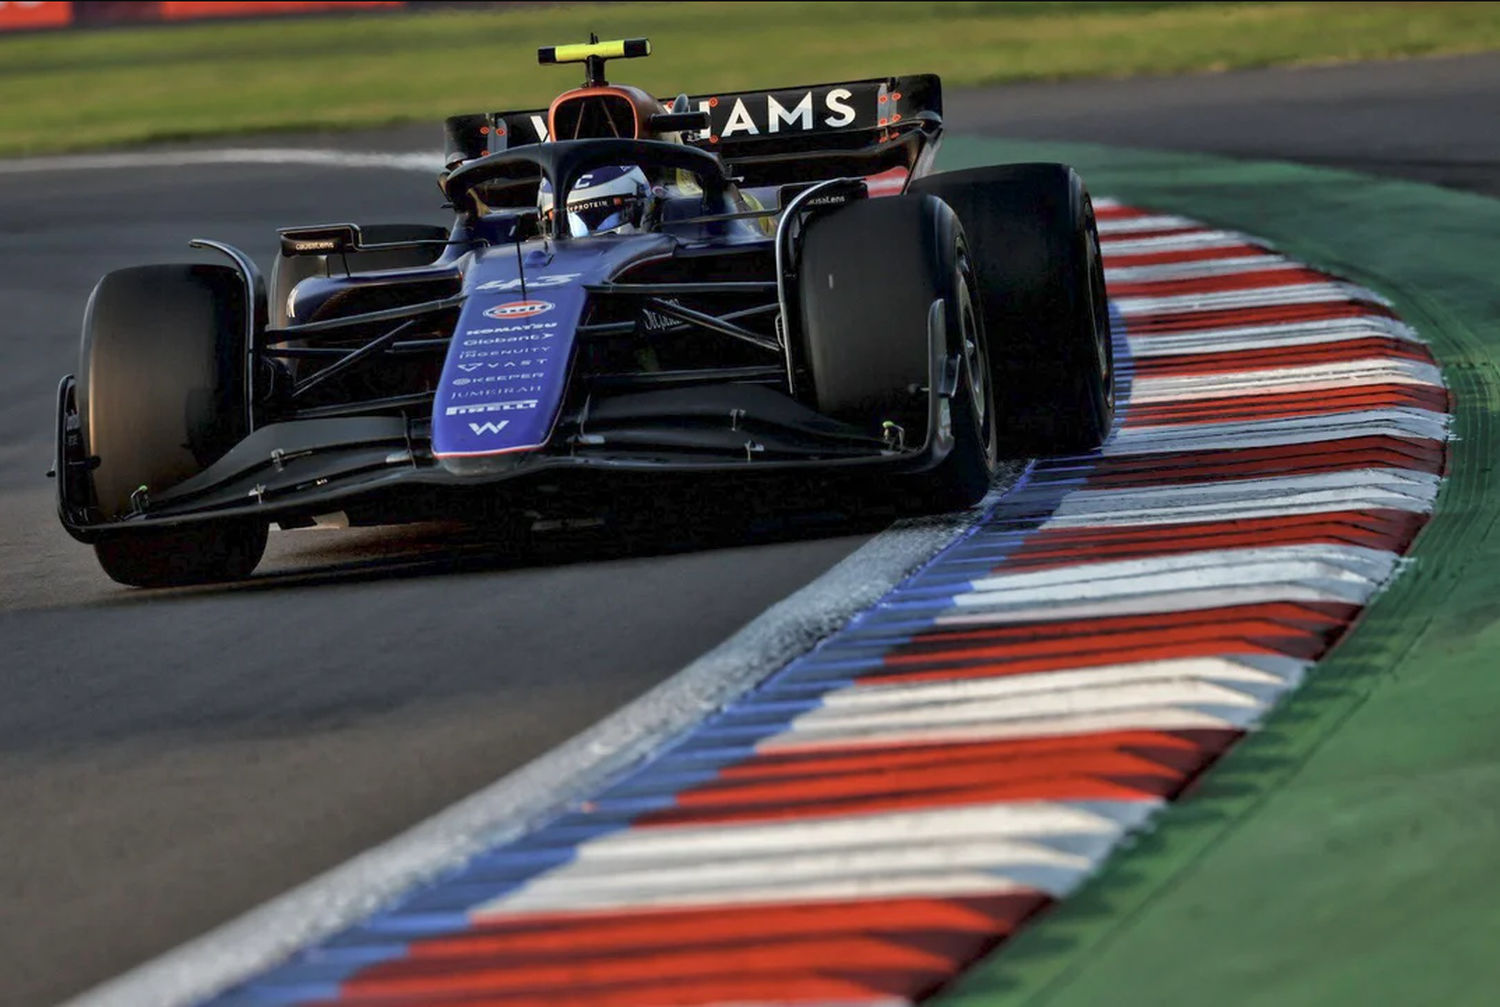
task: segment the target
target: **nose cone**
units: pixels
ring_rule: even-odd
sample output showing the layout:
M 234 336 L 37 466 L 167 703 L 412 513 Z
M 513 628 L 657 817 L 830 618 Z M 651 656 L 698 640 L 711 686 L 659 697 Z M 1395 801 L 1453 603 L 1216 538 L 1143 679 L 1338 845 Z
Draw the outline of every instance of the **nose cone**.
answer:
M 539 290 L 528 289 L 525 297 L 504 279 L 478 284 L 462 310 L 434 400 L 433 454 L 453 471 L 474 471 L 476 460 L 524 454 L 547 445 L 566 392 L 567 369 L 574 333 L 586 299 L 581 287 L 540 284 Z

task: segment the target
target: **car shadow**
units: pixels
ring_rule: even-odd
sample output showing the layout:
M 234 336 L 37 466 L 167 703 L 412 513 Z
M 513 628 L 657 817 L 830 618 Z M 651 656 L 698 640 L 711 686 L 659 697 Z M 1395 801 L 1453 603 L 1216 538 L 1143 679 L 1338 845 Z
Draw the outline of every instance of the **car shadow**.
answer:
M 299 588 L 600 563 L 811 540 L 876 534 L 901 516 L 895 507 L 877 502 L 801 500 L 794 504 L 738 502 L 730 509 L 722 499 L 701 503 L 657 499 L 624 501 L 603 516 L 542 516 L 534 521 L 506 515 L 496 519 L 438 521 L 337 530 L 272 531 L 271 550 L 258 573 L 242 581 L 167 589 L 123 589 L 103 605 Z

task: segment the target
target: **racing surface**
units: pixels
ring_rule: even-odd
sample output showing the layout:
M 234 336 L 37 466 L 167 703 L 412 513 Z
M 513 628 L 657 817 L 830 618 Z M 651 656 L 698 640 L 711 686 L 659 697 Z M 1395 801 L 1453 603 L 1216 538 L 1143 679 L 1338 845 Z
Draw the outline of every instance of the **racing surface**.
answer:
M 241 589 L 147 594 L 116 589 L 55 523 L 47 480 L 54 383 L 75 365 L 77 323 L 90 286 L 106 269 L 180 255 L 193 235 L 239 243 L 267 264 L 276 225 L 339 219 L 443 220 L 430 177 L 391 170 L 242 166 L 4 175 L 0 187 L 0 418 L 11 435 L 0 451 L 0 678 L 6 702 L 0 709 L 0 934 L 1 1001 L 51 1003 L 164 950 L 377 842 L 538 755 L 656 683 L 857 547 L 869 529 L 776 529 L 747 547 L 738 528 L 697 549 L 700 528 L 667 522 L 657 534 L 627 540 L 582 534 L 523 556 L 466 532 L 460 564 L 438 556 L 452 529 L 279 534 L 256 582 Z M 951 130 L 1287 158 L 1496 191 L 1500 140 L 1479 128 L 1500 106 L 1500 58 L 1484 57 L 1383 66 L 1251 73 L 1178 81 L 1030 86 L 949 96 Z M 395 149 L 431 148 L 432 135 L 403 130 L 385 139 Z M 347 146 L 367 150 L 380 138 L 355 137 Z
M 945 95 L 945 119 L 953 133 L 974 132 L 1036 140 L 1075 141 L 1112 146 L 1157 148 L 1256 159 L 1287 160 L 1500 195 L 1500 141 L 1485 127 L 1500 111 L 1500 55 L 1484 55 L 1272 71 L 1242 71 L 1201 77 L 1015 85 L 994 91 L 956 91 Z

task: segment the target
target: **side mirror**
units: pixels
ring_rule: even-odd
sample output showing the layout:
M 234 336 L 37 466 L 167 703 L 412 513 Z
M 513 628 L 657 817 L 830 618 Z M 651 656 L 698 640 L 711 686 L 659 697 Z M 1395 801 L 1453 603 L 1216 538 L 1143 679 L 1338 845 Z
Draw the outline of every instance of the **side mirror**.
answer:
M 285 256 L 343 254 L 360 250 L 362 242 L 360 227 L 351 223 L 334 224 L 279 229 L 281 254 Z

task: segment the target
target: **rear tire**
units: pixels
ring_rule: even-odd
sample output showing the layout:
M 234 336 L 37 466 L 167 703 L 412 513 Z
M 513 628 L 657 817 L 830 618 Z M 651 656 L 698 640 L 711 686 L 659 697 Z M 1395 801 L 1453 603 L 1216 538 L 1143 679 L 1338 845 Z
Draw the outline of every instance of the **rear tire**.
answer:
M 933 301 L 943 300 L 949 353 L 962 356 L 958 390 L 949 403 L 954 445 L 942 463 L 903 486 L 910 508 L 923 511 L 960 510 L 982 500 L 999 468 L 992 388 L 974 270 L 963 228 L 951 209 L 932 197 L 902 196 L 854 202 L 811 223 L 802 243 L 799 276 L 804 356 L 812 375 L 815 406 L 822 413 L 880 435 L 885 420 L 901 424 L 910 444 L 926 430 L 931 377 L 927 322 Z
M 938 196 L 955 210 L 973 247 L 997 395 L 1001 444 L 1007 454 L 1041 455 L 1086 453 L 1099 447 L 1108 435 L 1114 420 L 1114 365 L 1108 306 L 1098 235 L 1091 200 L 1078 174 L 1067 165 L 1040 163 L 986 167 L 929 176 L 913 181 L 910 191 Z
M 159 265 L 123 269 L 104 276 L 91 297 L 84 318 L 77 400 L 86 452 L 99 460 L 90 475 L 94 507 L 105 522 L 127 517 L 135 508 L 134 497 L 143 487 L 148 500 L 206 469 L 249 433 L 246 405 L 246 304 L 241 278 L 230 268 L 214 265 Z M 111 578 L 128 585 L 155 586 L 243 577 L 253 569 L 265 547 L 266 522 L 227 521 L 197 524 L 177 530 L 148 528 L 112 531 L 95 546 L 99 561 Z

